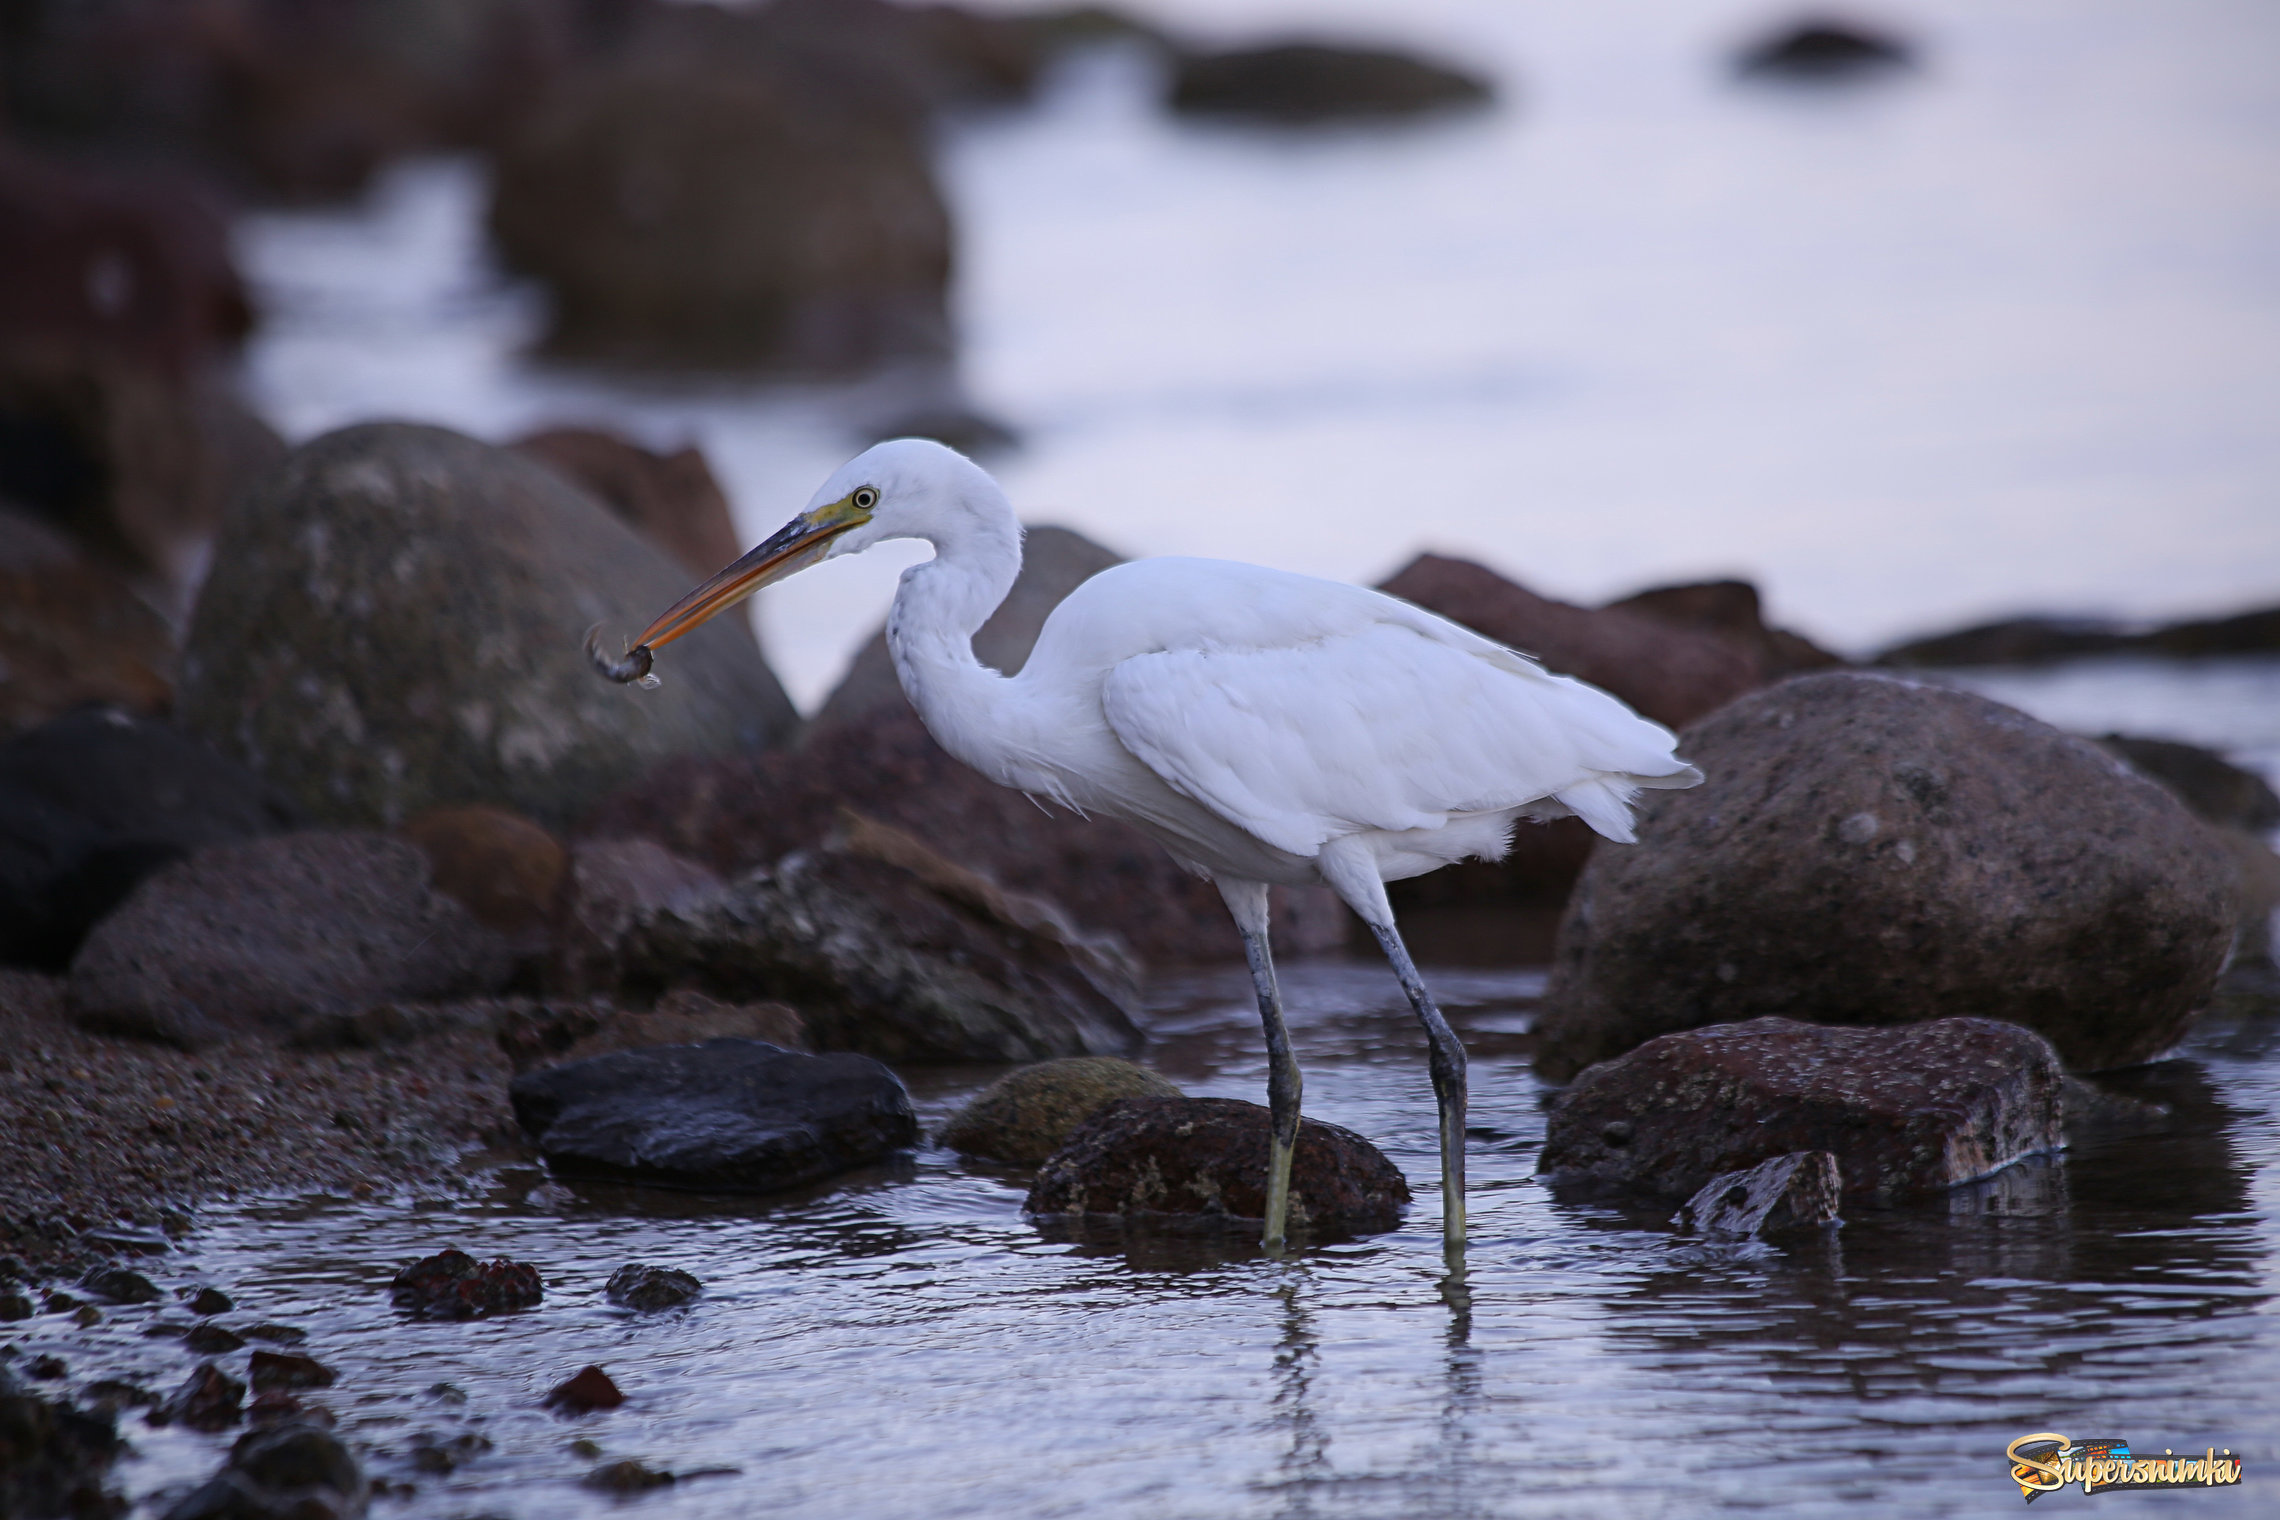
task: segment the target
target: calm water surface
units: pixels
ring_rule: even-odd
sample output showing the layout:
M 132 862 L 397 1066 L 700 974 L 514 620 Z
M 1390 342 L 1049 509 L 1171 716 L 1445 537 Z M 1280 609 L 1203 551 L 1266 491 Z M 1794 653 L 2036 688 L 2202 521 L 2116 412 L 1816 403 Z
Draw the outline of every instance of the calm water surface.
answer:
M 1761 1510 L 1833 1515 L 2016 1513 L 2001 1449 L 2030 1431 L 2124 1437 L 2140 1452 L 2229 1446 L 2250 1459 L 2244 1490 L 2099 1497 L 2100 1515 L 2269 1515 L 2280 1484 L 2280 1319 L 2272 1307 L 2280 1215 L 2280 1028 L 2228 1024 L 2130 1085 L 2177 1108 L 2168 1134 L 2080 1148 L 1911 1212 L 1865 1215 L 1796 1248 L 1706 1247 L 1671 1233 L 1660 1212 L 1560 1202 L 1532 1179 L 1544 1091 L 1526 1068 L 1533 973 L 1443 973 L 1436 979 L 1474 1053 L 1473 1246 L 1461 1283 L 1440 1258 L 1431 1101 L 1419 1039 L 1381 967 L 1321 962 L 1289 975 L 1310 1112 L 1369 1134 L 1401 1165 L 1420 1195 L 1401 1231 L 1272 1261 L 1241 1241 L 1072 1239 L 1023 1219 L 1021 1181 L 935 1150 L 807 1195 L 764 1201 L 566 1189 L 515 1156 L 474 1165 L 459 1195 L 378 1202 L 267 1199 L 209 1211 L 160 1276 L 222 1283 L 241 1303 L 229 1322 L 275 1318 L 309 1329 L 308 1349 L 342 1374 L 325 1396 L 375 1473 L 418 1485 L 376 1512 L 407 1517 L 596 1515 L 885 1517 L 1654 1516 Z M 1265 1074 L 1240 973 L 1167 980 L 1153 994 L 1151 1060 L 1194 1093 L 1260 1097 Z M 540 1309 L 471 1326 L 406 1323 L 387 1306 L 386 1279 L 404 1260 L 449 1245 L 536 1262 L 549 1284 Z M 139 1336 L 146 1310 L 122 1309 L 95 1332 L 32 1336 L 69 1356 L 77 1379 L 124 1371 L 170 1385 L 189 1363 L 177 1344 Z M 162 1497 L 208 1472 L 229 1439 L 131 1426 L 133 1492 Z M 606 1275 L 635 1258 L 694 1270 L 709 1290 L 691 1310 L 635 1318 L 603 1301 Z M 578 1438 L 679 1472 L 735 1467 L 627 1502 L 601 1498 L 575 1482 L 596 1460 L 567 1450 Z M 621 1410 L 566 1420 L 539 1407 L 545 1389 L 589 1361 L 603 1364 L 630 1396 Z M 492 1448 L 446 1478 L 411 1469 L 414 1437 L 480 1431 Z M 920 1074 L 918 1097 L 931 1126 L 989 1073 Z

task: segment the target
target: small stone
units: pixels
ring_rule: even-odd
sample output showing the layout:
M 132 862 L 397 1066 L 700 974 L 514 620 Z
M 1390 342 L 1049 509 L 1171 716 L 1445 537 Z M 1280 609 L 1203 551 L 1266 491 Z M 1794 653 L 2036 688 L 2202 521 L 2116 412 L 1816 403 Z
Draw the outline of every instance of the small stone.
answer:
M 306 1417 L 321 1417 L 329 1422 L 329 1414 L 306 1405 L 295 1393 L 282 1389 L 270 1389 L 258 1393 L 248 1402 L 246 1413 L 250 1424 L 271 1424 L 282 1420 Z
M 605 1287 L 605 1295 L 610 1302 L 640 1311 L 651 1311 L 682 1306 L 702 1293 L 702 1285 L 696 1277 L 681 1270 L 631 1263 L 614 1273 Z
M 409 1456 L 412 1467 L 421 1472 L 438 1476 L 447 1475 L 492 1448 L 492 1442 L 480 1433 L 466 1432 L 447 1438 L 434 1431 L 422 1431 L 414 1435 Z
M 1745 1171 L 1730 1172 L 1711 1179 L 1686 1204 L 1678 1217 L 1684 1227 L 1708 1236 L 1747 1237 L 1837 1222 L 1841 1175 L 1835 1156 L 1823 1150 L 1782 1155 Z
M 299 1328 L 271 1322 L 263 1322 L 245 1328 L 241 1333 L 247 1338 L 277 1344 L 298 1344 L 306 1339 L 307 1332 Z
M 85 1397 L 98 1407 L 113 1411 L 126 1407 L 149 1407 L 158 1403 L 158 1395 L 149 1389 L 129 1381 L 115 1379 L 101 1379 L 88 1384 L 84 1390 Z
M 54 1290 L 45 1295 L 44 1310 L 50 1313 L 66 1313 L 80 1306 L 82 1300 L 67 1291 Z
M 337 1376 L 334 1370 L 306 1355 L 257 1350 L 252 1353 L 249 1364 L 249 1376 L 255 1390 L 318 1388 L 332 1386 Z
M 147 1417 L 153 1425 L 179 1423 L 196 1430 L 217 1431 L 239 1422 L 246 1386 L 210 1362 L 200 1364 L 175 1391 Z
M 618 1408 L 626 1401 L 623 1393 L 600 1367 L 589 1365 L 551 1390 L 544 1401 L 548 1406 L 572 1413 L 582 1413 Z
M 394 1305 L 420 1318 L 469 1319 L 528 1308 L 541 1301 L 544 1283 L 535 1267 L 501 1258 L 484 1264 L 453 1248 L 405 1267 L 390 1284 Z
M 454 1406 L 462 1406 L 466 1404 L 468 1396 L 464 1390 L 453 1384 L 446 1382 L 440 1382 L 430 1386 L 427 1392 L 428 1396 L 444 1404 Z
M 579 1438 L 568 1443 L 567 1449 L 571 1454 L 590 1459 L 601 1455 L 602 1449 L 599 1443 L 589 1438 Z
M 69 1375 L 68 1365 L 60 1358 L 51 1354 L 42 1354 L 32 1358 L 24 1365 L 25 1376 L 40 1380 L 61 1380 Z
M 30 1318 L 37 1312 L 31 1298 L 19 1292 L 0 1292 L 0 1322 L 14 1322 Z
M 191 1311 L 202 1316 L 214 1316 L 232 1311 L 236 1305 L 229 1295 L 211 1286 L 202 1286 L 188 1299 Z
M 1036 1165 L 1060 1149 L 1075 1130 L 1109 1104 L 1125 1097 L 1180 1097 L 1179 1089 L 1163 1077 L 1131 1061 L 1113 1057 L 1069 1057 L 1028 1066 L 1001 1077 L 963 1107 L 942 1130 L 941 1143 L 962 1154 L 1018 1165 Z
M 73 1323 L 80 1329 L 92 1328 L 102 1322 L 104 1316 L 92 1305 L 83 1305 L 72 1314 Z
M 177 1321 L 158 1320 L 147 1324 L 140 1333 L 147 1339 L 172 1338 L 178 1339 L 186 1337 L 193 1327 Z
M 1097 1114 L 1041 1167 L 1024 1207 L 1033 1215 L 1119 1215 L 1131 1219 L 1179 1217 L 1215 1224 L 1247 1225 L 1264 1217 L 1271 1132 L 1267 1108 L 1231 1098 L 1123 1098 Z M 1293 1154 L 1289 1223 L 1291 1231 L 1324 1240 L 1395 1229 L 1411 1193 L 1401 1173 L 1368 1140 L 1340 1127 L 1305 1118 Z
M 580 1481 L 587 1487 L 614 1494 L 633 1494 L 671 1485 L 677 1481 L 675 1474 L 664 1470 L 651 1468 L 636 1460 L 629 1459 L 597 1466 Z
M 116 1304 L 139 1304 L 159 1301 L 164 1296 L 152 1281 L 140 1273 L 121 1266 L 107 1266 L 91 1270 L 81 1279 L 81 1285 L 98 1297 Z
M 244 1338 L 223 1326 L 207 1321 L 194 1326 L 183 1338 L 186 1349 L 201 1355 L 220 1355 L 240 1349 L 245 1343 Z

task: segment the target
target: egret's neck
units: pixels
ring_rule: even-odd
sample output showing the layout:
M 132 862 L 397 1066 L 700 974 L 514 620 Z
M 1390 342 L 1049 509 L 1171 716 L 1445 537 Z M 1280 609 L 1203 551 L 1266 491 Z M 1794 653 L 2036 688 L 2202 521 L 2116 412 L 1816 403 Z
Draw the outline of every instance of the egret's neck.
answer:
M 1020 528 L 1002 495 L 993 501 L 965 501 L 924 535 L 936 546 L 935 558 L 905 572 L 888 619 L 887 640 L 901 686 L 931 733 L 951 754 L 1004 782 L 997 753 L 1009 736 L 995 717 L 1006 696 L 1007 678 L 981 664 L 973 652 L 972 637 L 1009 593 L 1021 567 Z

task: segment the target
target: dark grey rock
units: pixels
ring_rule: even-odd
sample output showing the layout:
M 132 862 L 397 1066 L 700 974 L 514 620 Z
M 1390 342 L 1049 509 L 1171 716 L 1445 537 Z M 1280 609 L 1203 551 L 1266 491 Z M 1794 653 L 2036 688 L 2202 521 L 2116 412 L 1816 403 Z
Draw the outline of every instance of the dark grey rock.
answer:
M 235 1306 L 234 1300 L 220 1289 L 209 1285 L 199 1287 L 187 1301 L 192 1312 L 208 1316 L 230 1312 Z
M 197 1355 L 223 1355 L 243 1348 L 245 1341 L 243 1337 L 224 1326 L 206 1320 L 194 1326 L 183 1337 L 184 1348 Z
M 1538 1029 L 1538 1069 L 1557 1080 L 1666 1032 L 1769 1014 L 1829 1023 L 1891 1025 L 1963 1013 L 2013 1021 L 2042 1031 L 2074 1069 L 2095 1070 L 2147 1061 L 2179 1039 L 2209 995 L 2234 933 L 2234 869 L 2209 832 L 2166 792 L 2094 746 L 1977 696 L 1878 676 L 1836 673 L 1803 676 L 1742 698 L 1684 731 L 1680 751 L 1706 773 L 1704 786 L 1642 798 L 1639 846 L 1595 850 L 1569 903 Z
M 725 622 L 684 639 L 660 690 L 623 687 L 596 677 L 582 648 L 587 629 L 601 623 L 605 637 L 630 637 L 687 589 L 689 575 L 558 473 L 518 454 L 436 428 L 376 423 L 335 432 L 301 447 L 229 511 L 187 640 L 179 713 L 184 725 L 267 778 L 312 817 L 332 823 L 396 825 L 436 805 L 485 803 L 514 809 L 548 826 L 563 827 L 608 791 L 672 754 L 722 755 L 781 741 L 796 723 L 789 702 L 748 636 Z
M 209 1361 L 198 1365 L 178 1388 L 147 1415 L 153 1425 L 178 1423 L 200 1431 L 219 1431 L 242 1419 L 245 1385 Z
M 232 1035 L 265 1031 L 287 1035 L 305 1021 L 396 999 L 448 998 L 496 990 L 511 965 L 503 940 L 477 924 L 463 905 L 431 889 L 426 861 L 411 844 L 384 836 L 345 832 L 308 832 L 209 848 L 156 874 L 89 936 L 74 963 L 67 996 L 73 1015 L 85 1028 L 195 1048 Z
M 159 1301 L 163 1296 L 159 1288 L 141 1273 L 122 1266 L 103 1266 L 90 1271 L 81 1279 L 81 1285 L 97 1297 L 112 1303 L 139 1304 Z
M 1160 1075 L 1128 1060 L 1112 1057 L 1068 1057 L 1026 1067 L 998 1079 L 965 1105 L 942 1130 L 941 1143 L 962 1154 L 1018 1165 L 1039 1164 L 1064 1146 L 1073 1132 L 1109 1104 L 1127 1097 L 1180 1097 L 1180 1089 Z
M 165 1511 L 164 1520 L 354 1520 L 367 1512 L 368 1484 L 350 1449 L 331 1431 L 308 1419 L 290 1419 L 241 1435 L 216 1475 Z
M 162 721 L 101 707 L 66 714 L 0 746 L 0 962 L 62 970 L 91 927 L 115 908 L 152 872 L 203 846 L 275 833 L 292 825 L 294 813 L 259 777 Z
M 1086 1122 L 1040 1169 L 1024 1207 L 1037 1216 L 1115 1215 L 1130 1220 L 1245 1227 L 1264 1218 L 1271 1133 L 1270 1110 L 1241 1100 L 1143 1096 L 1118 1100 Z M 1288 1225 L 1293 1232 L 1320 1241 L 1396 1229 L 1411 1192 L 1398 1169 L 1369 1140 L 1340 1127 L 1304 1118 L 1294 1150 Z
M 1587 1071 L 1555 1099 L 1537 1169 L 1556 1185 L 1637 1192 L 1678 1201 L 1697 1193 L 1714 1178 L 1796 1152 L 1826 1151 L 1836 1159 L 1846 1201 L 1880 1205 L 1934 1195 L 2062 1144 L 2062 1071 L 2048 1042 L 2032 1031 L 1987 1019 L 1950 1018 L 1899 1028 L 1841 1028 L 1763 1018 L 1663 1036 Z
M 520 1075 L 509 1089 L 515 1115 L 553 1167 L 566 1175 L 705 1190 L 767 1192 L 802 1185 L 884 1158 L 919 1138 L 909 1097 L 891 1071 L 868 1057 L 847 1053 L 819 1056 L 787 1051 L 755 1041 L 720 1039 L 697 1045 L 628 1050 Z
M 1826 17 L 1811 17 L 1793 23 L 1748 46 L 1737 59 L 1737 68 L 1743 75 L 1819 82 L 1847 80 L 1909 68 L 1915 63 L 1915 50 L 1903 39 L 1844 20 Z
M 1677 1220 L 1687 1229 L 1712 1237 L 1742 1238 L 1837 1223 L 1842 1180 L 1836 1157 L 1823 1150 L 1782 1155 L 1743 1171 L 1730 1172 L 1711 1179 L 1683 1207 Z
M 1025 662 L 1048 616 L 1076 587 L 1103 570 L 1125 561 L 1124 557 L 1077 532 L 1056 526 L 1031 526 L 1025 531 L 1021 571 L 1005 600 L 975 634 L 972 643 L 976 658 L 984 665 L 1008 675 L 1016 674 Z M 845 675 L 815 714 L 815 726 L 861 719 L 881 711 L 903 711 L 909 706 L 897 678 L 882 626 L 856 653 Z
M 109 1410 L 82 1411 L 66 1399 L 48 1399 L 26 1388 L 6 1366 L 0 1366 L 0 1515 L 36 1520 L 65 1515 L 75 1520 L 103 1520 L 126 1513 L 127 1503 L 108 1486 L 109 1469 L 125 1449 Z
M 701 1282 L 691 1274 L 676 1269 L 630 1263 L 613 1274 L 606 1285 L 605 1294 L 610 1302 L 641 1311 L 652 1311 L 681 1306 L 694 1300 L 703 1291 Z
M 1177 56 L 1169 94 L 1169 105 L 1180 113 L 1241 118 L 1291 125 L 1359 118 L 1380 119 L 1486 104 L 1495 93 L 1487 80 L 1443 64 L 1400 52 L 1292 41 L 1258 48 Z
M 1124 1052 L 1137 1048 L 1135 969 L 1116 943 L 1077 932 L 1049 905 L 1014 894 L 934 854 L 909 836 L 868 819 L 852 819 L 833 847 L 794 855 L 736 882 L 720 895 L 655 910 L 641 918 L 620 945 L 624 992 L 637 998 L 685 984 L 730 1001 L 778 1000 L 799 1009 L 809 1041 L 818 1049 L 856 1050 L 891 1062 L 985 1062 Z
M 2263 833 L 2280 827 L 2280 796 L 2262 776 L 2233 764 L 2216 752 L 2194 745 L 2150 737 L 2108 733 L 2096 741 L 2135 769 L 2171 790 L 2196 816 L 2213 825 Z

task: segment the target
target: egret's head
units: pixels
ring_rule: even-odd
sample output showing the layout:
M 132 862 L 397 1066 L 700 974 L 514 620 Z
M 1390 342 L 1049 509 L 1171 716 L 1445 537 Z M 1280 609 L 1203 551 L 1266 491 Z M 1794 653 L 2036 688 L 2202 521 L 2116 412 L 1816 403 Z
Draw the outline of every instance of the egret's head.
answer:
M 630 681 L 648 673 L 648 653 L 679 638 L 758 591 L 828 557 L 857 552 L 890 538 L 935 537 L 975 503 L 1004 500 L 989 476 L 961 454 L 932 440 L 905 438 L 877 444 L 841 467 L 818 489 L 807 508 L 754 549 L 687 594 L 652 623 L 623 661 L 610 661 L 589 641 L 596 665 L 615 680 Z

